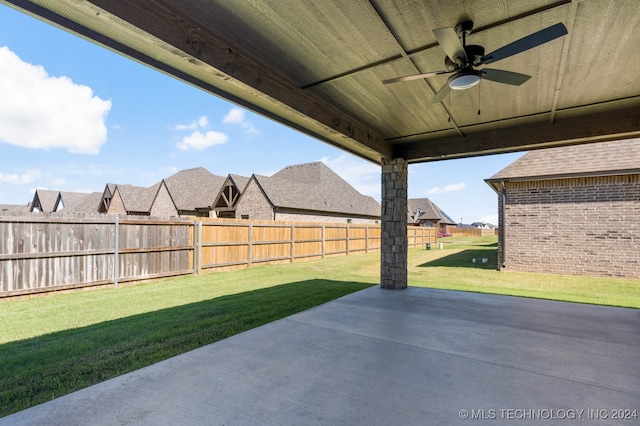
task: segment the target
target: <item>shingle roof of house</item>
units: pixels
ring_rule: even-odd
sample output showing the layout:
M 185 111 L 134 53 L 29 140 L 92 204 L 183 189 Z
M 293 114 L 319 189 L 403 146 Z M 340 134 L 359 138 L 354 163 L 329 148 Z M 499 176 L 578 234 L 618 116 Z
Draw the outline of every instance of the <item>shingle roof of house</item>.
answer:
M 316 162 L 289 166 L 269 177 L 254 175 L 256 179 L 274 206 L 294 209 L 353 214 L 379 217 L 381 213 L 381 208 L 379 203 L 371 197 L 361 194 L 322 162 Z
M 67 212 L 72 212 L 76 213 L 79 205 L 81 205 L 90 194 L 89 193 L 85 193 L 66 191 L 59 191 L 59 199 L 57 202 L 58 204 L 62 200 L 62 205 L 57 205 L 59 211 L 61 209 Z M 97 213 L 97 202 L 95 210 Z
M 43 212 L 48 213 L 52 212 L 55 206 L 59 193 L 59 191 L 55 190 L 37 189 L 34 195 L 32 206 L 32 210 L 36 205 L 36 198 L 39 202 L 41 207 L 40 211 Z
M 149 212 L 153 201 L 161 183 L 158 183 L 150 187 L 145 187 L 135 186 L 128 184 L 118 184 L 117 189 L 122 199 L 126 212 Z
M 414 217 L 413 220 L 418 219 L 435 220 L 445 224 L 455 224 L 456 222 L 434 203 L 429 198 L 415 198 L 407 200 L 408 213 L 413 216 L 419 209 L 422 213 L 419 218 Z
M 226 179 L 226 177 L 214 175 L 203 167 L 199 167 L 180 171 L 164 180 L 171 197 L 175 205 L 178 210 L 194 210 L 197 208 L 204 208 L 211 207 L 214 201 Z
M 102 192 L 95 192 L 86 194 L 82 201 L 73 207 L 73 212 L 76 213 L 90 214 L 94 214 L 98 213 L 98 208 L 102 198 Z
M 6 212 L 9 213 L 29 213 L 30 209 L 31 203 L 27 203 L 29 204 L 19 204 L 21 205 L 13 204 L 0 204 L 0 215 L 1 215 Z
M 236 186 L 240 191 L 243 191 L 250 179 L 249 177 L 233 174 L 231 174 L 227 177 L 230 178 Z
M 487 182 L 514 179 L 534 178 L 538 180 L 547 177 L 568 177 L 572 175 L 609 175 L 632 172 L 640 173 L 640 139 L 612 141 L 537 150 L 529 152 L 488 179 Z

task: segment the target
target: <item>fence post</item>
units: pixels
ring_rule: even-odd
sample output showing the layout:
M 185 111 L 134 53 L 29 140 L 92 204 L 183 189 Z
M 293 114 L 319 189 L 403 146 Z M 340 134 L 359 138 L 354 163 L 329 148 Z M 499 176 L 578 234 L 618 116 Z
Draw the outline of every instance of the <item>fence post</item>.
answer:
M 347 224 L 346 229 L 346 255 L 349 255 L 350 249 L 350 226 L 351 225 Z
M 252 265 L 252 250 L 253 230 L 253 225 L 249 223 L 248 228 L 248 241 L 247 245 L 248 249 L 247 260 L 247 266 L 249 269 Z
M 292 224 L 291 227 L 291 232 L 290 251 L 290 263 L 293 263 L 294 261 L 294 254 L 295 250 L 294 243 L 295 242 L 294 237 L 295 229 L 295 225 Z
M 326 227 L 323 223 L 322 228 L 322 258 L 325 258 L 326 256 Z
M 119 216 L 116 214 L 114 224 L 114 269 L 113 273 L 114 277 L 114 287 L 118 287 L 119 269 Z
M 367 223 L 365 226 L 365 253 L 368 253 L 369 251 L 369 226 Z
M 199 232 L 198 227 L 199 221 L 194 220 L 193 225 L 193 274 L 198 274 L 199 270 L 199 256 L 200 258 L 199 249 Z

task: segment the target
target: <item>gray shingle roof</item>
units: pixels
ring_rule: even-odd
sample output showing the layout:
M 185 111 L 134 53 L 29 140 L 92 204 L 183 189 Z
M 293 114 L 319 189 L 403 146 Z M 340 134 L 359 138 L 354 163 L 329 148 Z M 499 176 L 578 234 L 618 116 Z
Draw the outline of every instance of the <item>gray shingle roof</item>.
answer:
M 248 177 L 234 174 L 230 174 L 228 177 L 231 179 L 236 186 L 240 192 L 242 192 L 249 181 L 251 179 Z
M 198 167 L 181 171 L 165 179 L 164 180 L 168 190 L 178 210 L 186 210 L 190 211 L 199 208 L 210 208 L 219 192 L 227 177 L 214 175 L 206 169 L 202 167 Z
M 77 211 L 77 207 L 84 202 L 86 198 L 91 194 L 85 193 L 66 191 L 59 191 L 59 199 L 58 203 L 62 202 L 62 204 L 58 206 L 58 210 L 62 209 L 66 212 L 71 212 L 75 213 L 79 211 Z M 97 203 L 96 205 L 96 213 L 97 211 Z
M 289 166 L 269 177 L 254 175 L 257 180 L 274 206 L 294 209 L 353 214 L 379 217 L 381 213 L 381 208 L 379 203 L 371 197 L 363 195 L 356 190 L 322 162 L 304 164 Z
M 126 212 L 148 213 L 150 211 L 152 203 L 161 183 L 158 183 L 150 187 L 145 187 L 135 186 L 128 184 L 123 185 L 119 184 L 117 185 L 117 189 L 122 199 Z
M 496 181 L 517 178 L 529 178 L 555 177 L 577 175 L 609 175 L 636 170 L 640 172 L 640 139 L 612 141 L 537 150 L 529 152 L 491 177 L 486 181 Z
M 94 192 L 86 195 L 81 202 L 73 207 L 73 213 L 94 214 L 98 213 L 99 204 L 102 198 L 102 192 Z M 67 209 L 65 206 L 65 210 Z
M 13 204 L 0 204 L 0 215 L 7 213 L 29 213 L 30 209 L 31 203 L 27 203 L 29 204 L 19 204 L 21 205 Z
M 413 217 L 413 220 L 419 219 L 428 220 L 436 220 L 440 223 L 449 224 L 456 224 L 456 222 L 434 203 L 429 198 L 414 198 L 407 200 L 408 214 Z M 416 213 L 419 209 L 421 213 L 418 218 L 415 217 Z
M 38 200 L 41 207 L 39 211 L 46 213 L 52 213 L 60 191 L 55 190 L 37 189 L 35 192 L 32 205 L 32 209 L 38 207 Z

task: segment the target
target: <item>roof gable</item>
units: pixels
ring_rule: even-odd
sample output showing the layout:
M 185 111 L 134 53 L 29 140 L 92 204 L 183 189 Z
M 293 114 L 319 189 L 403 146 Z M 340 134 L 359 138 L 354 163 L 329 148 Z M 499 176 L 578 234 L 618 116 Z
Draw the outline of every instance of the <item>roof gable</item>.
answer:
M 121 185 L 117 185 L 115 190 L 119 193 L 127 213 L 133 212 L 138 213 L 147 213 L 150 211 L 152 203 L 158 190 L 160 183 L 158 183 L 150 187 L 141 187 L 128 184 Z
M 199 208 L 211 208 L 219 192 L 226 180 L 224 176 L 218 176 L 213 174 L 203 167 L 189 169 L 183 170 L 169 177 L 164 179 L 165 184 L 175 205 L 178 210 L 195 210 Z
M 59 195 L 59 191 L 55 190 L 37 189 L 35 192 L 34 197 L 32 202 L 31 211 L 37 208 L 40 212 L 49 213 L 53 212 Z

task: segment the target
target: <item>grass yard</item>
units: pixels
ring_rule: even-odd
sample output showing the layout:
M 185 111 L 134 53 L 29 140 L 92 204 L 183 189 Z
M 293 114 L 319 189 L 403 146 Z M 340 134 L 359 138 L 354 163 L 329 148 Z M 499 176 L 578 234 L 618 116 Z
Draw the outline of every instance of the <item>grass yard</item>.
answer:
M 116 288 L 98 289 L 23 299 L 0 301 L 0 417 L 108 379 L 323 303 L 378 283 L 379 269 L 379 253 L 372 253 L 292 264 L 264 266 L 241 271 L 182 277 Z M 446 238 L 443 251 L 435 244 L 431 251 L 421 247 L 409 249 L 409 285 L 457 290 L 483 292 L 640 308 L 640 281 L 506 272 L 496 271 L 496 237 L 477 238 Z

